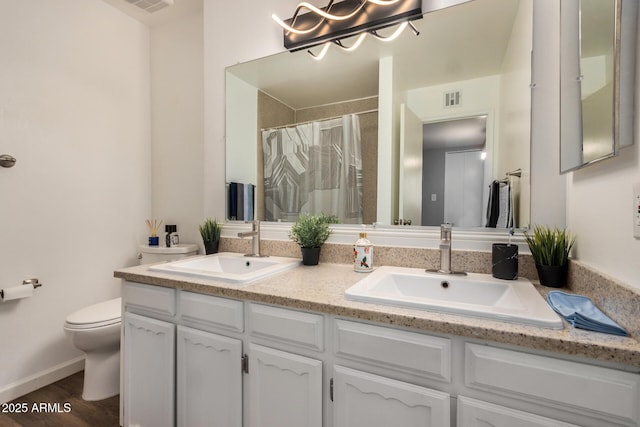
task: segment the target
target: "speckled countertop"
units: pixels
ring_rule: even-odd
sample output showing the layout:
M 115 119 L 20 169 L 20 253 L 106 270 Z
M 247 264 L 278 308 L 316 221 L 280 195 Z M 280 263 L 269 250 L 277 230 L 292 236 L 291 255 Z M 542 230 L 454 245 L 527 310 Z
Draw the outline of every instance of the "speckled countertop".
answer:
M 485 340 L 527 348 L 630 365 L 636 371 L 640 371 L 640 342 L 633 338 L 620 337 L 575 329 L 566 323 L 564 330 L 553 330 L 457 315 L 357 302 L 345 299 L 344 291 L 364 277 L 361 273 L 355 273 L 351 265 L 326 263 L 311 267 L 301 266 L 278 275 L 241 286 L 230 285 L 215 281 L 181 277 L 149 271 L 145 265 L 116 270 L 113 276 L 129 281 L 196 292 L 218 296 L 258 302 L 346 317 L 417 329 L 423 331 Z M 548 290 L 537 285 L 539 291 L 543 294 Z

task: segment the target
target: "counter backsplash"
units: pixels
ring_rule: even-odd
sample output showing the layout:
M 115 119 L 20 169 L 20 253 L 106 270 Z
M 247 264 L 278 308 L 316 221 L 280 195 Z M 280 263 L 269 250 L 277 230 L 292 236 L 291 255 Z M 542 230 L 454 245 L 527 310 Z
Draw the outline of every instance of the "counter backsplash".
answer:
M 590 297 L 599 308 L 619 324 L 625 327 L 633 338 L 640 339 L 640 291 L 594 270 L 578 261 L 570 260 L 568 280 L 566 289 L 572 292 Z M 384 246 L 375 246 L 374 266 L 388 265 L 393 266 L 429 268 L 438 268 L 440 260 L 439 250 L 435 249 L 427 249 Z M 477 251 L 460 251 L 452 250 L 452 268 L 470 272 L 491 274 L 491 252 Z M 347 264 L 353 260 L 353 245 L 343 244 L 327 243 L 322 246 L 319 262 Z M 266 255 L 300 258 L 300 249 L 293 241 L 261 240 L 261 251 Z M 220 251 L 233 252 L 251 252 L 251 239 L 223 238 L 220 243 Z M 537 274 L 532 256 L 528 254 L 519 254 L 519 274 L 538 285 Z M 552 289 L 538 286 L 542 293 Z

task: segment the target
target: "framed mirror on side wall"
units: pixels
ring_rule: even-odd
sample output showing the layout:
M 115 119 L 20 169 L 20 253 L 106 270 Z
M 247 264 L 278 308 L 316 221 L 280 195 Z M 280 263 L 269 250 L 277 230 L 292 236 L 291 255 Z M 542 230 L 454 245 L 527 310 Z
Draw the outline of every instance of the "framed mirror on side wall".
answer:
M 635 62 L 638 0 L 564 0 L 560 3 L 561 41 L 560 78 L 561 90 L 560 97 L 561 109 L 560 172 L 565 173 L 617 155 L 621 148 L 634 144 Z
M 300 213 L 322 212 L 339 215 L 341 222 L 392 225 L 396 222 L 416 226 L 434 226 L 447 221 L 457 227 L 482 230 L 530 225 L 530 151 L 532 16 L 533 0 L 476 0 L 426 14 L 414 23 L 421 35 L 406 32 L 389 44 L 368 38 L 354 53 L 331 48 L 322 61 L 315 61 L 307 52 L 283 53 L 228 67 L 226 74 L 226 182 L 255 185 L 253 202 L 256 219 L 283 222 L 294 222 Z M 354 184 L 337 210 L 329 206 L 338 198 L 332 191 L 338 181 Z M 331 139 L 337 133 L 360 138 L 358 147 Z M 434 128 L 448 128 L 446 139 L 434 136 Z M 303 175 L 311 175 L 313 183 L 301 180 Z M 477 173 L 462 180 L 471 168 Z M 324 159 L 335 159 L 326 165 L 320 162 Z M 318 143 L 309 143 L 319 135 Z

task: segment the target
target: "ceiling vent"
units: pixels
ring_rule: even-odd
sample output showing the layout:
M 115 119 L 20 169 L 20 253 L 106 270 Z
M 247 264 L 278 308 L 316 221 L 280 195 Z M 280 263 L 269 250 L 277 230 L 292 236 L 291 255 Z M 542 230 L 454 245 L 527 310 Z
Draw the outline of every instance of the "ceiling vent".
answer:
M 126 0 L 127 2 L 140 8 L 144 10 L 149 13 L 155 12 L 166 7 L 174 4 L 174 0 Z
M 461 102 L 461 92 L 459 91 L 450 91 L 444 93 L 444 108 L 459 106 Z

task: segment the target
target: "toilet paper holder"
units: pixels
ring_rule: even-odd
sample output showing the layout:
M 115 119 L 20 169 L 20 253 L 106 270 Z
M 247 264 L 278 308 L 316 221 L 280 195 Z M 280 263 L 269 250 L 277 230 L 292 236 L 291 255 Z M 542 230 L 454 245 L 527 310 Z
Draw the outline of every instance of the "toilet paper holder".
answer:
M 32 285 L 35 290 L 43 285 L 40 283 L 38 278 L 31 278 L 29 279 L 24 279 L 22 283 L 22 285 Z M 0 288 L 0 299 L 4 299 L 4 290 Z
M 43 285 L 40 283 L 38 278 L 30 278 L 32 279 L 27 279 L 23 280 L 22 285 L 33 285 L 34 289 L 41 287 Z

